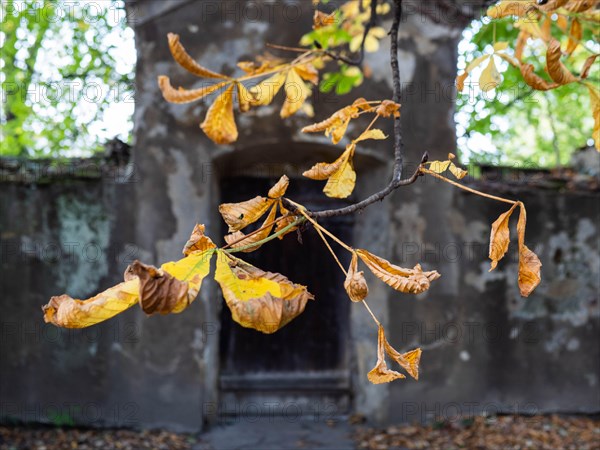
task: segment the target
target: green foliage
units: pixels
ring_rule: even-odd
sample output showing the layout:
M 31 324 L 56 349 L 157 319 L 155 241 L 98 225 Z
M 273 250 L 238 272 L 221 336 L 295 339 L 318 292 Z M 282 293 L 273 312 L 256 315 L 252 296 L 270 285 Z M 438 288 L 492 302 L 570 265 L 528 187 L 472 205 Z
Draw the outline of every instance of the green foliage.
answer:
M 127 27 L 123 2 L 115 0 L 103 2 L 68 2 L 64 0 L 25 1 L 3 0 L 1 8 L 2 30 L 0 34 L 2 49 L 0 57 L 0 80 L 2 84 L 2 113 L 0 120 L 3 131 L 0 156 L 13 156 L 29 158 L 87 156 L 102 149 L 102 143 L 112 137 L 108 119 L 115 116 L 133 113 L 132 85 L 134 73 L 133 31 Z M 121 126 L 121 139 L 127 140 L 132 127 L 130 119 L 127 124 Z
M 456 115 L 459 146 L 464 160 L 479 163 L 536 167 L 550 167 L 567 164 L 572 153 L 579 148 L 593 144 L 590 138 L 593 126 L 587 89 L 575 82 L 550 91 L 534 91 L 524 82 L 519 70 L 502 61 L 499 65 L 504 81 L 494 91 L 483 93 L 467 83 L 464 92 L 458 94 Z M 511 17 L 489 23 L 489 18 L 474 22 L 463 33 L 463 40 L 459 46 L 459 71 L 463 70 L 469 62 L 482 55 L 491 53 L 493 42 L 507 41 L 513 49 L 519 31 Z M 545 48 L 541 43 L 528 45 L 523 61 L 534 65 L 537 73 L 544 73 Z M 577 51 L 570 58 L 580 68 L 589 53 Z M 597 83 L 598 73 L 596 66 L 589 80 Z M 589 32 L 584 35 L 583 41 L 593 46 Z M 553 34 L 560 34 L 553 24 Z

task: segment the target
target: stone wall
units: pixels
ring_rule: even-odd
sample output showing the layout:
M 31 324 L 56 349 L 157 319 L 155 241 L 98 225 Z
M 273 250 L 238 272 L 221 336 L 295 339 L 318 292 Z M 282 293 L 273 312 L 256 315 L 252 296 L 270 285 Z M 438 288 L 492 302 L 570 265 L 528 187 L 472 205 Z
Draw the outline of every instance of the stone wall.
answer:
M 169 75 L 174 86 L 197 87 L 201 83 L 172 62 L 165 34 L 176 31 L 192 56 L 214 70 L 232 74 L 235 62 L 261 52 L 266 41 L 294 46 L 311 22 L 309 2 L 254 2 L 261 16 L 244 14 L 243 3 L 174 1 L 130 3 L 138 51 L 133 182 L 67 180 L 46 185 L 2 183 L 0 220 L 2 236 L 0 392 L 2 419 L 195 429 L 215 419 L 215 406 L 219 401 L 218 317 L 222 302 L 213 281 L 206 281 L 198 300 L 182 315 L 147 318 L 136 308 L 100 326 L 81 331 L 61 331 L 42 323 L 40 307 L 50 296 L 66 292 L 83 298 L 119 281 L 131 258 L 154 264 L 177 258 L 195 223 L 206 223 L 208 234 L 217 237 L 222 229 L 218 213 L 220 179 L 238 173 L 276 179 L 285 171 L 294 181 L 308 165 L 339 153 L 320 137 L 301 135 L 298 130 L 310 120 L 300 116 L 281 121 L 276 104 L 236 117 L 241 137 L 235 145 L 217 148 L 198 128 L 208 104 L 170 105 L 163 100 L 156 83 L 158 75 Z M 600 410 L 598 394 L 599 331 L 598 280 L 598 194 L 535 190 L 521 184 L 508 188 L 501 183 L 485 186 L 488 191 L 525 201 L 529 210 L 528 244 L 538 252 L 544 265 L 542 286 L 527 301 L 517 296 L 514 249 L 496 272 L 487 273 L 487 241 L 490 225 L 503 210 L 503 205 L 460 192 L 436 182 L 424 179 L 355 217 L 354 245 L 404 264 L 420 263 L 443 274 L 428 293 L 418 298 L 403 296 L 372 279 L 370 305 L 386 326 L 390 341 L 399 349 L 423 346 L 421 380 L 373 386 L 365 378 L 376 359 L 376 329 L 361 305 L 352 305 L 350 317 L 353 410 L 375 421 L 416 420 L 482 411 L 549 412 L 591 412 Z M 416 164 L 425 150 L 438 159 L 455 149 L 453 91 L 458 30 L 415 16 L 406 20 L 401 33 L 404 129 L 408 170 Z M 349 96 L 314 95 L 318 120 L 358 97 L 383 98 L 391 96 L 390 75 L 385 54 L 367 59 L 374 76 Z M 363 145 L 356 162 L 359 179 L 356 200 L 384 186 L 390 173 L 389 143 Z M 44 249 L 58 246 L 62 252 L 57 258 Z M 73 256 L 64 250 L 77 243 Z M 100 256 L 87 256 L 96 247 Z

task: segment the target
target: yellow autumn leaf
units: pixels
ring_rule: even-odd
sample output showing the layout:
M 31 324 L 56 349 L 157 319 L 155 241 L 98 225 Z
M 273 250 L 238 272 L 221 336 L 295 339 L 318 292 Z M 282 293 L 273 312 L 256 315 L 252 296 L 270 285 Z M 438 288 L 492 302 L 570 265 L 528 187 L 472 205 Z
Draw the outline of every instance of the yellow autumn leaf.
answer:
M 560 42 L 553 38 L 548 45 L 548 48 L 546 56 L 546 65 L 547 71 L 551 79 L 560 85 L 578 81 L 578 78 L 573 75 L 564 65 L 560 59 L 562 55 L 561 46 Z
M 253 97 L 244 85 L 240 82 L 236 82 L 237 93 L 238 103 L 238 107 L 240 112 L 245 112 L 249 110 L 252 103 Z
M 525 207 L 523 203 L 519 202 L 520 210 L 519 220 L 517 226 L 519 250 L 519 266 L 518 283 L 521 295 L 524 297 L 528 297 L 539 284 L 541 280 L 540 270 L 542 265 L 537 255 L 525 245 L 525 231 L 527 219 Z
M 383 100 L 380 105 L 376 109 L 376 114 L 382 117 L 392 117 L 396 118 L 400 117 L 400 113 L 401 105 L 397 103 L 390 100 Z
M 420 359 L 422 352 L 420 348 L 418 348 L 402 354 L 400 353 L 392 347 L 384 336 L 384 341 L 385 349 L 386 353 L 404 369 L 411 376 L 417 381 L 419 377 L 419 367 Z
M 278 181 L 268 192 L 267 196 L 272 199 L 278 199 L 284 196 L 287 189 L 289 185 L 289 178 L 284 174 Z
M 487 54 L 478 57 L 469 63 L 464 72 L 457 77 L 456 82 L 457 86 L 457 90 L 460 92 L 464 90 L 464 83 L 472 71 L 486 60 L 492 56 Z
M 570 56 L 575 50 L 578 46 L 583 36 L 583 30 L 581 24 L 578 19 L 573 19 L 569 32 L 569 37 L 566 48 L 565 53 Z
M 337 198 L 346 198 L 351 194 L 354 188 L 356 179 L 356 174 L 353 168 L 352 160 L 355 148 L 354 144 L 350 144 L 341 156 L 337 160 L 332 163 L 318 163 L 309 170 L 304 172 L 302 176 L 317 180 L 322 180 L 329 179 L 324 189 L 324 193 L 330 197 Z
M 256 221 L 265 214 L 274 203 L 276 200 L 258 196 L 254 198 L 243 202 L 222 204 L 219 206 L 219 210 L 225 222 L 228 224 L 230 232 L 238 231 L 244 228 L 248 225 Z
M 383 140 L 387 139 L 387 137 L 382 130 L 378 129 L 372 129 L 364 132 L 357 138 L 352 142 L 356 143 L 370 139 L 379 140 Z
M 315 298 L 303 286 L 292 283 L 287 278 L 280 274 L 263 271 L 237 258 L 231 256 L 219 250 L 215 279 L 220 285 L 226 302 L 232 314 L 232 319 L 244 327 L 252 328 L 267 334 L 273 333 L 284 326 L 304 311 L 307 301 Z
M 530 9 L 536 5 L 536 0 L 523 0 L 509 1 L 503 0 L 497 4 L 488 8 L 487 12 L 487 16 L 493 19 L 497 19 L 509 16 L 516 16 L 521 17 L 525 16 Z
M 450 160 L 444 161 L 434 161 L 427 163 L 429 166 L 429 170 L 439 174 L 443 173 L 448 169 L 457 179 L 461 179 L 465 177 L 468 173 L 467 171 L 462 169 L 457 166 Z M 450 155 L 455 156 L 450 154 Z
M 483 92 L 487 92 L 496 88 L 500 83 L 502 79 L 500 74 L 497 68 L 494 58 L 490 56 L 489 62 L 485 69 L 483 70 L 479 79 L 479 87 Z
M 228 76 L 207 69 L 197 63 L 187 52 L 180 42 L 179 35 L 172 33 L 168 33 L 168 41 L 170 50 L 175 61 L 182 67 L 198 77 L 207 78 L 217 78 L 228 79 Z
M 388 383 L 397 379 L 404 379 L 406 376 L 396 371 L 394 371 L 388 368 L 385 359 L 385 353 L 386 349 L 385 347 L 387 342 L 385 338 L 384 330 L 383 326 L 379 325 L 378 332 L 377 362 L 374 368 L 369 372 L 367 376 L 370 382 L 374 384 L 379 384 Z
M 429 170 L 430 170 L 436 173 L 440 174 L 444 172 L 448 169 L 451 162 L 452 161 L 446 160 L 448 161 L 433 161 L 429 163 Z
M 293 67 L 288 71 L 284 87 L 286 98 L 279 115 L 283 118 L 287 118 L 294 114 L 300 109 L 311 92 L 302 78 L 296 69 Z
M 197 89 L 187 90 L 180 87 L 179 89 L 175 89 L 171 86 L 169 78 L 166 76 L 158 76 L 158 83 L 164 98 L 169 102 L 179 104 L 192 102 L 200 99 L 218 90 L 228 84 L 230 81 L 226 81 L 208 86 L 205 86 Z
M 592 83 L 586 82 L 586 86 L 590 94 L 590 100 L 593 118 L 594 120 L 594 126 L 592 136 L 595 142 L 595 146 L 598 151 L 600 151 L 600 92 Z
M 43 306 L 45 323 L 51 323 L 57 326 L 67 328 L 85 328 L 107 320 L 137 304 L 139 299 L 139 280 L 135 278 L 112 287 L 97 295 L 86 300 L 74 299 L 65 294 L 52 297 L 47 305 Z
M 203 279 L 208 273 L 210 266 L 210 258 L 214 252 L 212 249 L 205 252 L 196 252 L 178 261 L 164 264 L 160 269 L 144 265 L 137 261 L 128 267 L 125 273 L 125 281 L 114 286 L 97 295 L 85 300 L 74 299 L 67 295 L 52 297 L 49 303 L 43 307 L 45 321 L 61 327 L 70 328 L 82 328 L 91 326 L 111 318 L 138 303 L 146 313 L 178 313 L 185 309 L 197 296 Z
M 252 105 L 263 106 L 270 104 L 283 85 L 286 79 L 286 75 L 282 72 L 279 72 L 262 81 L 249 89 L 250 92 L 253 98 Z
M 369 289 L 363 271 L 358 271 L 358 258 L 356 253 L 352 253 L 352 258 L 344 284 L 344 287 L 352 302 L 362 302 L 368 295 Z
M 532 37 L 540 39 L 546 42 L 547 38 L 540 27 L 538 21 L 532 18 L 528 17 L 523 17 L 514 22 L 514 26 L 521 31 L 526 33 Z
M 318 84 L 319 77 L 318 71 L 313 65 L 309 63 L 295 65 L 293 69 L 303 80 L 308 81 L 314 85 Z
M 365 250 L 360 249 L 355 252 L 367 266 L 375 276 L 396 290 L 404 293 L 419 294 L 429 289 L 431 282 L 439 278 L 440 274 L 436 271 L 424 272 L 418 263 L 413 269 L 408 269 L 397 266 L 384 259 L 372 254 Z
M 352 160 L 348 158 L 342 164 L 339 170 L 334 173 L 329 179 L 323 191 L 328 197 L 335 198 L 346 198 L 351 195 L 354 189 L 356 180 L 356 174 L 354 170 Z
M 496 268 L 499 261 L 503 258 L 507 251 L 510 243 L 509 220 L 517 204 L 516 202 L 508 211 L 500 215 L 496 221 L 492 224 L 491 231 L 489 249 L 489 258 L 492 260 L 491 265 L 490 272 Z
M 235 121 L 233 110 L 233 92 L 234 86 L 232 83 L 229 88 L 219 95 L 208 111 L 204 121 L 201 125 L 201 128 L 210 139 L 217 144 L 228 144 L 236 141 L 238 137 L 238 132 Z

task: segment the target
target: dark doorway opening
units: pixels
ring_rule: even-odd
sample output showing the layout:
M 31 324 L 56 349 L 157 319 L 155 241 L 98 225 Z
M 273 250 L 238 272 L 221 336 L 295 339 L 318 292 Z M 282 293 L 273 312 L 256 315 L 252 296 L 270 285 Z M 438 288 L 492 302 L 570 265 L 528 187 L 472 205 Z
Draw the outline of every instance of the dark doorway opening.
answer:
M 276 333 L 268 335 L 242 327 L 233 321 L 229 310 L 224 303 L 221 314 L 220 349 L 220 377 L 219 381 L 223 415 L 277 413 L 294 415 L 312 413 L 318 410 L 323 414 L 339 414 L 347 411 L 350 404 L 350 348 L 349 323 L 350 303 L 343 288 L 344 276 L 315 231 L 311 227 L 301 232 L 301 240 L 294 234 L 289 234 L 282 240 L 274 240 L 253 253 L 237 255 L 261 269 L 281 273 L 294 282 L 308 286 L 309 291 L 315 295 L 315 300 L 308 302 L 305 312 Z M 239 202 L 265 192 L 277 181 L 267 178 L 236 177 L 221 180 L 221 202 Z M 319 183 L 295 179 L 290 184 L 288 195 L 309 208 L 323 209 L 325 200 L 328 207 L 344 206 L 345 202 L 333 202 L 323 197 Z M 345 241 L 351 241 L 353 229 L 353 218 L 341 217 L 322 222 L 328 229 Z M 349 264 L 348 252 L 337 252 L 343 265 Z M 223 224 L 223 235 L 228 228 Z

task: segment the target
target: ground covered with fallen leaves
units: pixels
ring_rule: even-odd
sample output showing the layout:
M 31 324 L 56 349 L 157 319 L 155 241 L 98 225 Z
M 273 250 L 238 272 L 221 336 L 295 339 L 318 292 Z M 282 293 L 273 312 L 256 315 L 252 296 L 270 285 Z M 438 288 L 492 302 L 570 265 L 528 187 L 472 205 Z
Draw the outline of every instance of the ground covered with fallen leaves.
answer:
M 556 416 L 501 416 L 497 417 L 478 417 L 450 422 L 437 422 L 426 426 L 416 425 L 404 425 L 392 426 L 382 429 L 355 424 L 351 429 L 357 449 L 377 450 L 382 449 L 442 449 L 446 450 L 465 449 L 514 450 L 518 449 L 555 450 L 600 450 L 600 418 L 577 416 L 564 417 Z M 33 450 L 94 449 L 108 450 L 112 449 L 133 450 L 143 449 L 170 450 L 195 450 L 212 448 L 204 444 L 201 435 L 181 434 L 158 430 L 146 431 L 15 426 L 0 426 L 0 450 L 29 449 Z M 281 449 L 298 447 L 290 447 L 282 442 Z
M 393 426 L 383 429 L 360 427 L 356 430 L 355 438 L 359 449 L 377 450 L 382 449 L 442 449 L 446 450 L 465 449 L 505 450 L 512 449 L 561 450 L 587 450 L 600 449 L 600 418 L 545 416 L 501 416 L 497 417 L 476 417 L 458 422 L 444 422 L 434 423 L 428 426 Z

